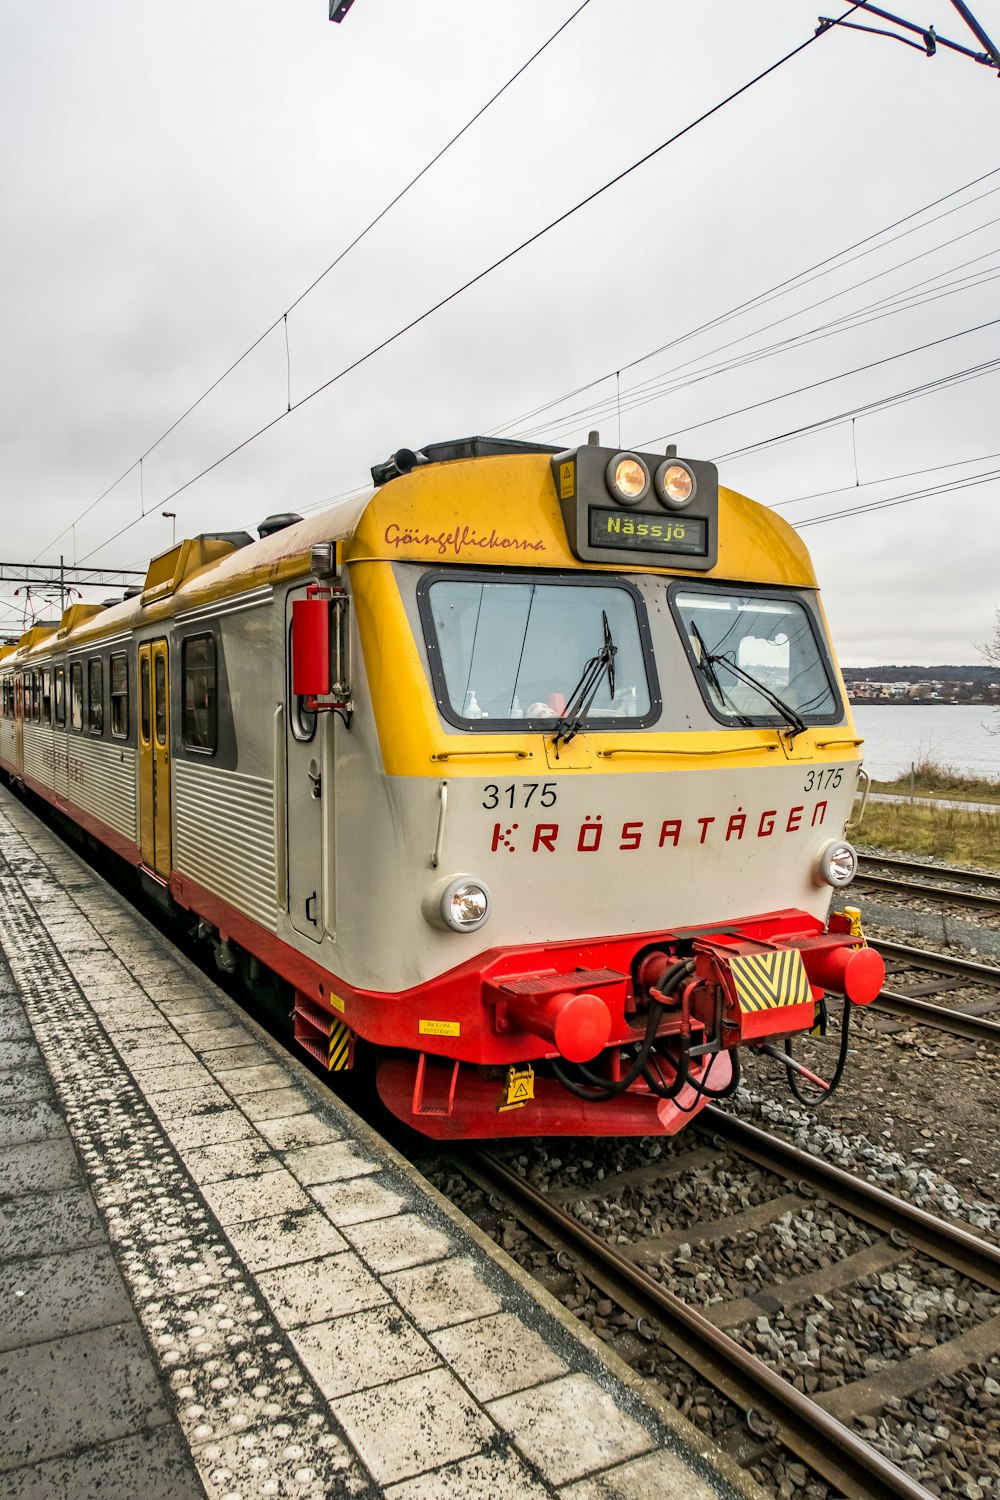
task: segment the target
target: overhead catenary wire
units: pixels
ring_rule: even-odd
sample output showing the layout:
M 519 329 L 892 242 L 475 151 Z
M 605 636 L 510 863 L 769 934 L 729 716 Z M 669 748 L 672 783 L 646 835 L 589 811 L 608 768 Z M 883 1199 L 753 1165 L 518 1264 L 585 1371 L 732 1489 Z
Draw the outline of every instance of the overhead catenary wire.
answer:
M 792 441 L 802 436 L 831 428 L 854 418 L 920 398 L 928 394 L 1000 371 L 1000 356 L 929 380 L 922 383 L 843 411 L 831 417 L 824 417 L 715 456 L 713 460 L 717 464 L 767 448 Z
M 687 331 L 619 366 L 619 371 L 627 371 L 743 314 L 765 305 L 824 276 L 851 264 L 976 203 L 1000 190 L 1000 184 L 966 203 L 955 205 L 923 223 L 915 225 L 881 244 L 872 244 L 902 225 L 999 174 L 998 166 L 885 226 L 784 280 Z M 496 434 L 502 434 L 610 379 L 616 371 L 610 370 L 559 396 L 489 430 Z
M 614 187 L 816 43 L 820 36 L 812 34 L 664 140 L 463 283 L 292 404 L 290 411 L 282 411 L 156 503 L 161 506 L 168 503 L 304 406 L 451 303 Z M 87 560 L 135 527 L 144 517 L 140 515 L 85 554 L 82 560 Z M 831 27 L 821 35 L 826 36 L 835 28 Z M 856 3 L 846 15 L 858 8 Z
M 852 368 L 793 389 L 694 423 L 688 423 L 660 436 L 644 439 L 638 446 L 644 450 L 650 449 L 657 444 L 675 436 L 680 432 L 687 433 L 764 407 L 785 399 L 817 389 L 843 379 L 952 342 L 957 339 L 997 326 L 1000 322 L 1000 318 L 994 318 L 913 347 Z
M 630 412 L 720 374 L 725 374 L 783 353 L 797 351 L 812 343 L 866 326 L 871 323 L 989 284 L 1000 276 L 1000 268 L 989 267 L 916 295 L 919 289 L 949 273 L 944 271 L 818 326 L 706 367 L 695 369 L 685 376 L 680 373 L 699 363 L 694 358 L 627 389 L 621 398 L 617 391 L 601 401 L 565 414 L 557 424 L 551 423 L 519 430 L 519 436 L 530 438 L 542 432 L 550 432 L 555 424 L 563 432 L 598 421 L 620 409 Z M 950 270 L 959 270 L 1000 253 L 1000 248 L 994 248 Z M 700 357 L 705 358 L 744 341 L 742 337 Z
M 287 373 L 287 414 L 293 410 L 291 391 L 291 372 L 287 317 L 373 230 L 512 86 L 590 4 L 592 0 L 583 0 L 573 11 L 503 84 L 389 201 L 288 306 L 165 430 L 130 466 L 71 522 L 36 554 L 35 562 L 69 530 L 89 514 L 138 467 L 142 474 L 141 465 L 279 326 L 284 326 Z M 148 513 L 140 496 L 140 519 Z

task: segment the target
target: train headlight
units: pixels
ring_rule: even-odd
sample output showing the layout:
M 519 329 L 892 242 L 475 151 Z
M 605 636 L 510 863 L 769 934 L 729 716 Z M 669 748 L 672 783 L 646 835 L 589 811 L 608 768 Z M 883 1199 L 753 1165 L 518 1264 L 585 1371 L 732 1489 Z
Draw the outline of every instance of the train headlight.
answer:
M 644 461 L 636 455 L 627 453 L 618 453 L 608 463 L 606 471 L 606 482 L 609 492 L 619 504 L 630 506 L 638 505 L 648 494 L 651 483 L 650 472 Z
M 814 868 L 813 877 L 816 884 L 821 886 L 825 884 L 837 888 L 845 887 L 854 879 L 858 868 L 858 857 L 854 847 L 845 841 L 840 840 L 827 843 L 819 853 Z
M 694 473 L 687 465 L 674 459 L 669 459 L 657 467 L 654 486 L 656 495 L 661 504 L 670 509 L 683 509 L 693 500 L 696 492 L 697 484 Z
M 472 932 L 481 927 L 491 914 L 492 898 L 488 886 L 478 878 L 460 874 L 433 888 L 423 902 L 424 915 L 433 925 L 459 932 Z

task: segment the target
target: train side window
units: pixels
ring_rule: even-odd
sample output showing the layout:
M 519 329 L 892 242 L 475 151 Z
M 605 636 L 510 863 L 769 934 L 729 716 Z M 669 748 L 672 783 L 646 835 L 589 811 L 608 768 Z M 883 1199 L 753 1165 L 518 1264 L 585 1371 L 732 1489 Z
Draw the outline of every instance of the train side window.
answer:
M 88 661 L 88 725 L 91 735 L 103 735 L 104 725 L 103 682 L 103 663 L 98 657 Z
M 155 727 L 157 744 L 163 747 L 166 743 L 167 709 L 166 686 L 166 664 L 164 654 L 156 654 L 154 668 L 155 698 Z
M 127 656 L 123 653 L 116 653 L 110 657 L 110 681 L 111 733 L 114 737 L 127 738 L 129 728 L 128 669 Z
M 52 719 L 51 673 L 50 669 L 43 669 L 41 676 L 41 715 L 43 724 L 51 725 Z
M 32 722 L 34 714 L 34 674 L 26 671 L 24 680 L 25 686 L 24 711 L 24 718 L 25 722 Z
M 149 745 L 151 737 L 151 712 L 150 673 L 149 658 L 144 656 L 141 661 L 140 672 L 140 696 L 141 738 L 143 743 Z
M 210 754 L 216 751 L 218 734 L 217 669 L 216 646 L 213 635 L 208 634 L 186 638 L 182 645 L 182 739 L 185 747 Z
M 59 726 L 65 726 L 66 716 L 65 671 L 65 666 L 56 666 L 54 674 L 54 699 L 55 723 Z
M 83 670 L 81 662 L 77 661 L 70 664 L 70 726 L 75 730 L 81 730 L 83 726 Z

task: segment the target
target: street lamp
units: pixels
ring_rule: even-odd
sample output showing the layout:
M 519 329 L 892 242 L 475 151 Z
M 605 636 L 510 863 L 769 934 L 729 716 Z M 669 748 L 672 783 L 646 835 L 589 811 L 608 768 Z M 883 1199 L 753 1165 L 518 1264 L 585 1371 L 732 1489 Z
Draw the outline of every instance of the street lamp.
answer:
M 176 513 L 171 511 L 164 510 L 161 514 L 164 518 L 169 518 L 172 522 L 172 547 L 176 542 Z

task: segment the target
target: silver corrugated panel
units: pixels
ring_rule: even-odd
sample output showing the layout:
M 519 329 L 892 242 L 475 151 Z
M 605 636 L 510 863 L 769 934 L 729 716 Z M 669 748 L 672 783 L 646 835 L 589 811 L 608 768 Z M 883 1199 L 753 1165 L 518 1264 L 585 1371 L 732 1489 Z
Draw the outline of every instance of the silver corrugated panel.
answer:
M 15 722 L 11 720 L 1 720 L 0 725 L 0 758 L 9 765 L 13 765 L 15 753 Z
M 24 772 L 46 786 L 51 787 L 53 780 L 52 731 L 47 727 L 26 723 L 24 727 Z
M 174 867 L 272 931 L 276 928 L 273 791 L 270 780 L 183 761 L 173 761 Z
M 66 736 L 68 755 L 68 799 L 133 842 L 137 842 L 135 750 L 129 746 L 89 739 L 84 735 Z

